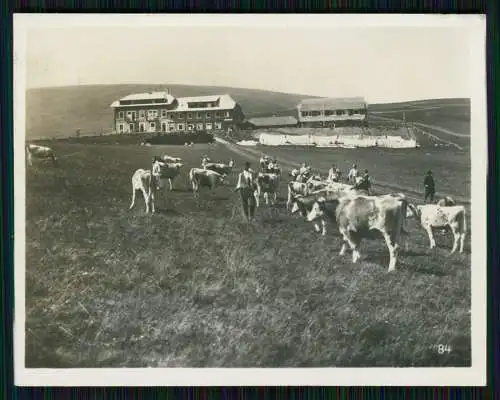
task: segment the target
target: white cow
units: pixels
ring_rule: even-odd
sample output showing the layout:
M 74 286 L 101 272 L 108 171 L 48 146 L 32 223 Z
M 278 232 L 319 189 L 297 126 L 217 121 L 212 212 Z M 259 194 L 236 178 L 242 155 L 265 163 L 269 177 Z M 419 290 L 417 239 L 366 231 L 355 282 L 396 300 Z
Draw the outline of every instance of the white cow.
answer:
M 344 241 L 339 255 L 344 255 L 349 245 L 352 250 L 352 262 L 357 262 L 360 257 L 360 245 L 363 238 L 370 238 L 373 231 L 379 231 L 383 236 L 389 249 L 390 259 L 388 272 L 395 270 L 400 245 L 399 244 L 401 235 L 404 231 L 403 227 L 405 223 L 407 202 L 406 197 L 401 195 L 367 196 L 354 195 L 340 198 L 339 203 L 335 210 L 336 220 L 340 232 L 343 237 Z M 324 219 L 326 214 L 325 205 L 325 199 L 318 199 L 314 204 L 307 218 L 310 222 Z
M 135 203 L 136 193 L 139 189 L 142 192 L 146 206 L 146 213 L 149 213 L 151 204 L 151 209 L 152 213 L 155 213 L 154 194 L 156 184 L 154 181 L 155 178 L 150 170 L 138 169 L 134 172 L 131 180 L 132 184 L 132 201 L 129 209 L 133 208 Z
M 408 216 L 416 218 L 418 222 L 427 233 L 429 238 L 431 249 L 435 247 L 436 243 L 434 238 L 433 229 L 450 227 L 454 237 L 454 242 L 451 253 L 454 253 L 460 244 L 460 253 L 462 253 L 464 248 L 464 243 L 467 229 L 466 220 L 466 212 L 464 206 L 441 206 L 432 204 L 418 205 L 409 204 L 408 211 Z
M 44 146 L 37 145 L 31 144 L 26 144 L 26 154 L 28 163 L 31 167 L 33 164 L 32 158 L 43 159 L 51 159 L 54 166 L 58 163 L 54 152 L 51 148 Z
M 272 204 L 275 204 L 277 199 L 277 193 L 279 188 L 279 184 L 280 178 L 278 174 L 274 173 L 265 173 L 259 172 L 256 181 L 257 187 L 254 194 L 256 201 L 256 206 L 259 207 L 260 205 L 260 197 L 262 192 L 267 206 L 269 203 L 269 194 L 273 195 Z

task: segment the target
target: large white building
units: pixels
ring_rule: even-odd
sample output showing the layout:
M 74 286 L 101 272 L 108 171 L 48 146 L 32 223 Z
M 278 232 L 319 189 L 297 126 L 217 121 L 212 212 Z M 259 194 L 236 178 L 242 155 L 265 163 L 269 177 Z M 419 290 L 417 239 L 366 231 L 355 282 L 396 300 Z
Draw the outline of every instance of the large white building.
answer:
M 114 127 L 117 133 L 168 132 L 181 132 L 204 131 L 208 132 L 219 131 L 225 131 L 236 128 L 243 120 L 244 116 L 240 106 L 228 94 L 190 97 L 175 97 L 167 91 L 162 92 L 155 92 L 132 94 L 115 101 L 111 104 L 114 114 Z
M 297 106 L 299 126 L 305 127 L 332 126 L 353 125 L 361 124 L 366 120 L 367 112 L 367 105 L 363 97 L 351 97 L 349 98 L 318 98 L 306 99 L 300 102 Z

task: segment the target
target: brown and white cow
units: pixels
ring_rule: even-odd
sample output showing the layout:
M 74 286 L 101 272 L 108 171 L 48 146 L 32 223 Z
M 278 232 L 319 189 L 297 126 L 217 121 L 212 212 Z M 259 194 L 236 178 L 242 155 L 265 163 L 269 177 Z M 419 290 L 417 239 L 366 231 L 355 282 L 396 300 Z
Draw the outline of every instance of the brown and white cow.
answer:
M 466 220 L 466 214 L 465 207 L 461 205 L 457 206 L 441 206 L 432 204 L 418 205 L 409 204 L 408 213 L 408 217 L 415 217 L 420 225 L 428 234 L 431 249 L 436 246 L 433 230 L 437 228 L 443 229 L 449 226 L 454 236 L 454 242 L 451 253 L 454 253 L 460 245 L 460 253 L 462 253 L 464 248 L 464 243 L 467 229 Z
M 200 187 L 208 187 L 210 191 L 215 187 L 224 183 L 224 176 L 214 171 L 206 169 L 200 168 L 192 168 L 189 173 L 189 179 L 193 189 L 194 194 L 197 195 Z
M 371 238 L 374 231 L 380 232 L 385 239 L 390 255 L 388 272 L 395 270 L 400 244 L 400 238 L 404 230 L 407 202 L 406 197 L 401 195 L 368 196 L 351 195 L 340 198 L 335 211 L 336 221 L 344 241 L 339 255 L 344 255 L 348 245 L 352 250 L 352 262 L 357 262 L 360 257 L 360 245 L 363 238 Z M 318 199 L 314 204 L 312 209 L 307 218 L 310 222 L 325 218 L 325 199 Z
M 214 171 L 222 175 L 229 175 L 232 171 L 235 164 L 234 160 L 230 160 L 227 164 L 223 163 L 205 163 L 202 165 L 204 169 L 206 169 Z
M 329 221 L 335 223 L 335 217 L 336 219 L 335 210 L 339 203 L 339 196 L 331 196 L 325 191 L 321 191 L 314 194 L 310 194 L 306 196 L 296 195 L 293 196 L 291 202 L 291 215 L 298 213 L 307 219 L 308 215 L 312 210 L 314 205 L 318 200 L 322 202 L 322 209 L 323 213 L 321 217 L 312 221 L 314 226 L 315 231 L 325 236 L 327 232 L 327 222 Z M 321 223 L 322 228 L 319 227 Z
M 31 167 L 33 164 L 33 158 L 40 159 L 48 159 L 52 160 L 53 165 L 57 165 L 57 161 L 54 150 L 50 148 L 45 146 L 36 145 L 32 144 L 26 144 L 26 155 L 28 163 Z
M 167 163 L 180 163 L 182 162 L 182 158 L 178 157 L 168 156 L 170 155 L 164 154 L 161 156 L 161 160 Z
M 173 191 L 172 181 L 179 175 L 182 168 L 184 164 L 179 162 L 158 162 L 158 161 L 153 164 L 153 174 L 157 177 L 158 189 L 166 189 L 168 179 L 170 190 Z
M 280 176 L 275 173 L 268 173 L 258 172 L 256 181 L 257 187 L 254 194 L 256 201 L 256 206 L 259 207 L 260 205 L 260 197 L 262 192 L 267 206 L 269 203 L 269 197 L 270 193 L 273 196 L 272 203 L 274 205 L 277 199 L 277 193 L 279 189 Z

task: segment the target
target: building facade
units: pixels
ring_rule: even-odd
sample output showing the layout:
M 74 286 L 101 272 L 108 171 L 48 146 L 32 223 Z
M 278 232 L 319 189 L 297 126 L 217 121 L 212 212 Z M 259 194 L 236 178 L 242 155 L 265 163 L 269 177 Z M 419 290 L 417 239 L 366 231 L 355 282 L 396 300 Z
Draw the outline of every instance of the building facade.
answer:
M 320 98 L 306 99 L 300 102 L 297 107 L 299 126 L 304 127 L 328 127 L 352 125 L 364 125 L 367 115 L 367 105 L 365 101 L 362 97 L 353 97 L 351 98 Z
M 227 132 L 239 127 L 244 118 L 241 108 L 228 94 L 219 95 L 188 97 L 181 97 L 177 98 L 167 92 L 152 92 L 128 95 L 110 104 L 113 110 L 114 126 L 117 133 L 155 133 L 159 132 L 163 133 L 204 131 L 209 132 Z

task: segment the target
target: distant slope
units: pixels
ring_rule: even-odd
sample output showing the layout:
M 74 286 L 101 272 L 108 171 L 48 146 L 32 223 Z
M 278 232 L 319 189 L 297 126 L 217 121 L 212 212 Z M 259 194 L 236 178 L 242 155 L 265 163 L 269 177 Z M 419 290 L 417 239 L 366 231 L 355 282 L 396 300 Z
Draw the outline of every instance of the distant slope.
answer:
M 113 101 L 130 93 L 145 92 L 168 87 L 175 96 L 190 96 L 228 93 L 240 103 L 246 116 L 273 115 L 296 115 L 296 104 L 302 99 L 314 96 L 247 89 L 210 86 L 168 85 L 148 85 L 131 84 L 127 85 L 91 85 L 68 87 L 29 89 L 26 94 L 26 136 L 32 139 L 70 136 L 75 134 L 76 129 L 80 129 L 83 134 L 99 133 L 112 128 L 112 113 L 109 106 Z M 446 133 L 446 129 L 461 136 L 470 135 L 470 99 L 432 99 L 434 100 L 410 101 L 402 103 L 370 104 L 368 110 L 371 122 L 384 124 L 402 119 L 404 110 L 407 121 L 428 125 L 421 128 L 444 140 L 458 141 L 462 145 L 468 142 L 468 138 L 454 136 Z M 430 125 L 444 130 L 431 130 Z
M 191 96 L 229 93 L 235 100 L 239 102 L 246 116 L 278 113 L 294 108 L 300 100 L 311 96 L 238 88 L 177 85 L 135 85 L 99 85 L 32 89 L 28 90 L 26 96 L 26 125 L 27 137 L 32 138 L 66 136 L 74 134 L 76 129 L 81 129 L 82 133 L 99 132 L 106 129 L 112 128 L 112 114 L 110 104 L 119 98 L 132 93 L 152 91 L 168 87 L 174 96 Z

